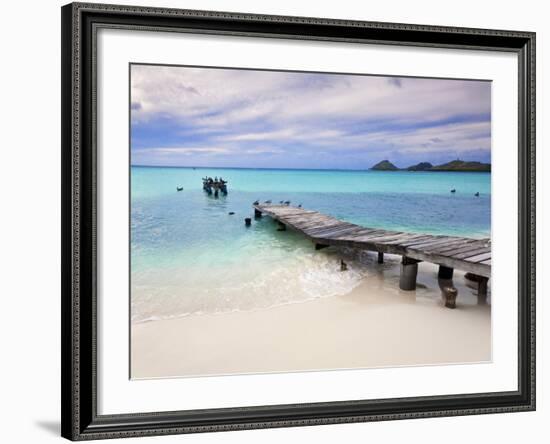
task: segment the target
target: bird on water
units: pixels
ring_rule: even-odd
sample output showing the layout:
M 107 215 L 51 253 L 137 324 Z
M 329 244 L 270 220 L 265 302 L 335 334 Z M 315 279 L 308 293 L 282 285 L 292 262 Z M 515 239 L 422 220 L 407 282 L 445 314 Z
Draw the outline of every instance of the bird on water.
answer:
M 253 202 L 253 205 L 259 205 L 259 199 L 257 199 L 257 200 Z
M 480 195 L 479 191 L 478 193 L 477 191 L 475 194 L 475 197 L 479 197 Z
M 453 188 L 453 190 L 452 188 L 450 192 L 452 193 L 456 193 L 456 189 Z
M 270 204 L 273 202 L 271 200 L 267 200 L 263 203 Z

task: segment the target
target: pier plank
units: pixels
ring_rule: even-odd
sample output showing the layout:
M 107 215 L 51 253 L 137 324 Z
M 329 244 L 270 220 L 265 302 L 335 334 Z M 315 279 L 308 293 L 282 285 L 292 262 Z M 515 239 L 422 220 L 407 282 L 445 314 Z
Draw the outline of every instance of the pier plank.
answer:
M 475 256 L 466 258 L 467 261 L 472 262 L 480 262 L 488 260 L 491 258 L 491 252 L 487 252 L 487 253 L 480 254 Z
M 341 224 L 337 222 L 329 221 L 325 221 L 323 222 L 319 222 L 313 225 L 306 226 L 302 227 L 303 231 L 307 233 L 308 235 L 313 236 L 319 233 L 336 229 L 341 228 Z
M 440 253 L 450 256 L 455 256 L 462 253 L 469 253 L 467 252 L 478 250 L 482 248 L 487 248 L 485 243 L 472 243 L 463 247 L 454 249 Z
M 326 238 L 332 238 L 338 235 L 345 234 L 349 234 L 353 232 L 357 232 L 360 228 L 351 224 L 346 225 L 338 227 L 333 229 L 323 230 L 314 234 L 315 237 Z
M 471 257 L 473 257 L 480 254 L 490 253 L 492 248 L 488 247 L 484 247 L 474 250 L 470 250 L 470 251 L 458 254 L 454 254 L 451 256 L 457 259 L 467 259 Z
M 473 239 L 468 239 L 458 238 L 458 239 L 436 249 L 435 252 L 443 253 L 444 252 L 456 250 L 460 248 L 463 248 L 472 244 L 476 244 L 480 241 Z
M 351 240 L 359 236 L 365 235 L 373 232 L 378 230 L 372 229 L 370 229 L 362 227 L 358 227 L 358 230 L 354 232 L 347 233 L 336 235 L 335 234 L 334 239 L 339 240 Z
M 400 244 L 402 247 L 406 247 L 428 241 L 428 240 L 433 238 L 433 236 L 429 235 L 421 235 L 418 237 L 410 241 L 406 241 Z
M 410 245 L 408 245 L 408 248 L 412 249 L 428 251 L 431 249 L 429 248 L 435 248 L 439 247 L 444 244 L 448 244 L 452 239 L 448 238 L 442 238 L 444 239 L 434 237 L 433 239 L 418 243 L 414 243 Z
M 428 238 L 429 236 L 422 234 L 407 233 L 408 237 L 402 241 L 398 239 L 396 240 L 388 241 L 387 243 L 391 245 L 396 244 L 402 244 L 406 242 L 407 243 Z

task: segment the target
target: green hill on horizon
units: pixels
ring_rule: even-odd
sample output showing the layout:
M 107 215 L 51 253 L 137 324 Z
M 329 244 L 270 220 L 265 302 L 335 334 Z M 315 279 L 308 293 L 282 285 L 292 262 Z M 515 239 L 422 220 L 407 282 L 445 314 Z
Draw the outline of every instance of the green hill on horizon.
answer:
M 421 162 L 417 164 L 407 167 L 406 170 L 411 171 L 424 171 L 429 170 L 433 168 L 433 165 L 429 162 Z
M 388 160 L 384 160 L 376 164 L 370 168 L 371 170 L 384 171 L 433 171 L 478 172 L 491 172 L 491 163 L 484 163 L 476 161 L 465 161 L 458 159 L 439 165 L 433 165 L 429 162 L 421 162 L 415 165 L 412 165 L 406 168 L 400 169 Z
M 371 170 L 384 171 L 395 171 L 399 170 L 396 166 L 387 160 L 383 160 L 372 167 L 370 168 Z
M 433 171 L 461 171 L 486 172 L 491 172 L 491 164 L 474 161 L 463 161 L 458 159 L 441 165 L 435 166 L 430 169 Z

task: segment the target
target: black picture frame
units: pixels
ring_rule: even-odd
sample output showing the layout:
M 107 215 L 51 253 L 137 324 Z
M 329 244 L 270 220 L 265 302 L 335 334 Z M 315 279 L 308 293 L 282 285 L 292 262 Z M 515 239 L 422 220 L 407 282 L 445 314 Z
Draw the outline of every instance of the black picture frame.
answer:
M 535 410 L 535 33 L 526 32 L 296 17 L 275 16 L 96 4 L 73 3 L 62 7 L 61 60 L 62 108 L 62 305 L 62 436 L 72 440 L 94 439 L 308 425 L 524 411 Z M 318 403 L 108 415 L 97 415 L 96 332 L 96 135 L 95 46 L 96 32 L 100 27 L 234 35 L 416 46 L 512 52 L 517 55 L 519 70 L 519 137 L 518 141 L 519 191 L 518 346 L 518 391 Z

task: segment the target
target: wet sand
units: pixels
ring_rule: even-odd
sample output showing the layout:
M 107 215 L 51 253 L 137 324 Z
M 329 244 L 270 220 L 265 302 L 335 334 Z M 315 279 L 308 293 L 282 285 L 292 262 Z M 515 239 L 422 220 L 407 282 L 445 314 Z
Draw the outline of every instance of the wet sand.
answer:
M 386 264 L 373 267 L 372 273 L 348 294 L 254 311 L 191 315 L 181 318 L 131 324 L 131 378 L 145 378 L 298 371 L 483 362 L 491 361 L 491 318 L 490 293 L 487 305 L 478 301 L 476 285 L 465 279 L 463 272 L 455 271 L 453 283 L 458 290 L 457 309 L 445 309 L 437 277 L 437 267 L 426 263 L 419 264 L 418 290 L 406 292 L 398 289 L 399 265 L 390 259 Z

